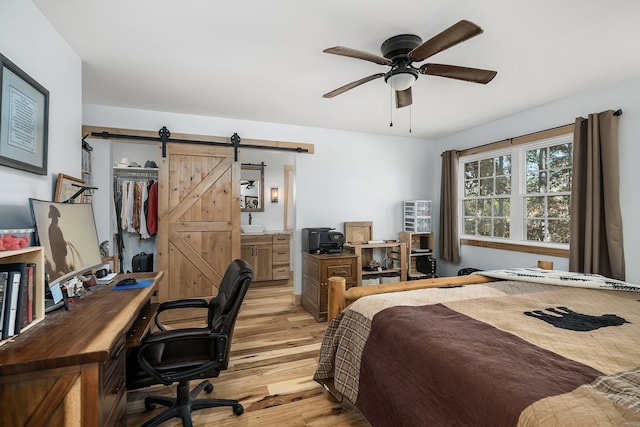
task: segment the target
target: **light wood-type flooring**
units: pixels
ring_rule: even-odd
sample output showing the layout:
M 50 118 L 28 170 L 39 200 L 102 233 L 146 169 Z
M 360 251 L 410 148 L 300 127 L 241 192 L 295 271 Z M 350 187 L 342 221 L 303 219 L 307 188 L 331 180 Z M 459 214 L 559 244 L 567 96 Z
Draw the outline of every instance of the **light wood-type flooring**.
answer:
M 217 408 L 196 410 L 192 415 L 194 426 L 232 426 L 247 427 L 316 426 L 337 427 L 342 426 L 369 427 L 368 423 L 357 410 L 346 403 L 338 403 L 329 399 L 327 394 L 321 386 L 312 380 L 326 322 L 319 323 L 299 305 L 293 305 L 292 285 L 266 286 L 261 285 L 250 288 L 244 301 L 235 327 L 229 368 L 211 381 L 215 390 L 209 395 L 203 392 L 199 397 L 205 396 L 238 399 L 245 408 L 243 415 L 235 416 L 230 408 Z M 143 399 L 150 394 L 175 396 L 175 387 L 155 386 L 149 388 L 130 391 L 127 396 L 127 426 L 138 426 L 161 411 L 161 407 L 149 412 L 145 411 Z M 162 426 L 182 426 L 180 419 L 174 418 Z

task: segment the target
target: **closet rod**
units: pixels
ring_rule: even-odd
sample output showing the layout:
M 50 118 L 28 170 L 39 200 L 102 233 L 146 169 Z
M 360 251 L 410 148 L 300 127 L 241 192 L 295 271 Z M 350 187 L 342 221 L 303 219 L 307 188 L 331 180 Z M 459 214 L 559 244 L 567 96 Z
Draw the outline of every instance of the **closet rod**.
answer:
M 218 146 L 233 147 L 235 154 L 235 159 L 237 162 L 237 151 L 239 147 L 253 149 L 258 149 L 282 151 L 288 151 L 302 153 L 309 153 L 308 149 L 300 147 L 291 147 L 269 146 L 250 144 L 241 144 L 241 140 L 237 133 L 232 134 L 229 142 L 221 142 L 194 140 L 188 139 L 171 138 L 169 130 L 164 125 L 159 131 L 159 137 L 136 135 L 130 135 L 113 133 L 105 131 L 99 132 L 91 132 L 91 136 L 97 137 L 101 137 L 105 139 L 128 139 L 160 142 L 163 144 L 162 151 L 162 158 L 166 157 L 166 143 L 170 142 L 179 143 L 197 144 Z
M 117 178 L 135 177 L 139 177 L 158 178 L 158 171 L 138 171 L 114 170 L 113 176 Z

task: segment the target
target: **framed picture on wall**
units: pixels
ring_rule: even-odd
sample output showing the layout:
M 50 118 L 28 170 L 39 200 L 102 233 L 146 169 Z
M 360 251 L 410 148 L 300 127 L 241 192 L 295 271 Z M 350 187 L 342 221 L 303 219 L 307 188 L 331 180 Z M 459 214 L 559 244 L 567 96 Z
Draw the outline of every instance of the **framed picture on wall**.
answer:
M 81 179 L 60 173 L 59 172 L 57 180 L 54 198 L 54 202 L 65 202 L 71 198 L 74 194 L 78 192 L 85 183 L 86 182 Z M 71 203 L 84 203 L 84 193 L 82 193 L 74 199 L 69 202 Z
M 259 206 L 259 201 L 258 197 L 250 196 L 245 196 L 245 208 L 253 209 L 257 209 Z
M 10 61 L 4 56 L 0 54 L 0 165 L 6 166 L 42 175 L 47 175 L 47 149 L 49 93 L 45 88 Z

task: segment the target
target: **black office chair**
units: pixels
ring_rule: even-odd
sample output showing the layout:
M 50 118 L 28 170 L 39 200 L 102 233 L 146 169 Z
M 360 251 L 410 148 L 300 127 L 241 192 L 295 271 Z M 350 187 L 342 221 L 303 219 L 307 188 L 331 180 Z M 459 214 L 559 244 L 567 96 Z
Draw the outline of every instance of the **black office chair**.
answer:
M 203 408 L 231 406 L 235 415 L 243 414 L 243 407 L 237 400 L 223 399 L 195 399 L 202 390 L 210 394 L 214 386 L 206 379 L 190 391 L 189 380 L 217 377 L 228 365 L 230 348 L 235 322 L 241 305 L 253 277 L 252 267 L 245 260 L 237 259 L 232 262 L 227 269 L 220 284 L 218 294 L 209 301 L 202 299 L 190 299 L 170 301 L 160 304 L 155 321 L 160 330 L 145 337 L 139 349 L 130 355 L 127 373 L 127 385 L 129 389 L 145 387 L 155 384 L 169 385 L 178 381 L 176 398 L 157 396 L 145 397 L 145 408 L 152 411 L 157 404 L 168 406 L 166 410 L 144 424 L 144 426 L 155 426 L 173 417 L 180 417 L 184 427 L 192 427 L 191 411 Z M 161 312 L 179 308 L 208 308 L 207 327 L 167 330 L 158 317 Z

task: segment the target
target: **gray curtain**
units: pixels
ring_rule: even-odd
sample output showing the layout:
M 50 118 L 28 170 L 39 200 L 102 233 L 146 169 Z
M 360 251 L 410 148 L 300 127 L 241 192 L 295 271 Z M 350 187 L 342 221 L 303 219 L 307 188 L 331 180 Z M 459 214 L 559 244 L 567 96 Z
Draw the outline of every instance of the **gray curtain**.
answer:
M 445 261 L 456 263 L 460 263 L 460 256 L 458 234 L 458 223 L 457 206 L 458 202 L 457 187 L 457 174 L 459 154 L 455 149 L 442 153 L 441 193 L 440 194 L 440 217 L 439 246 L 440 258 Z
M 625 280 L 625 264 L 623 246 L 623 233 L 619 199 L 618 134 L 618 116 L 610 110 L 597 114 L 590 114 L 587 119 L 577 117 L 574 130 L 572 186 L 571 199 L 571 224 L 569 262 L 570 271 L 599 274 L 620 280 Z

